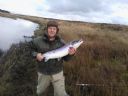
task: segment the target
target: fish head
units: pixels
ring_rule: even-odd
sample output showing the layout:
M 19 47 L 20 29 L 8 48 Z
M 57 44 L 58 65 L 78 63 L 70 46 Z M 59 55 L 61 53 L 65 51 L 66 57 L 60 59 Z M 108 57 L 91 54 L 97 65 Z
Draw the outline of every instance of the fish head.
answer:
M 71 42 L 72 47 L 76 49 L 83 43 L 83 40 L 81 39 L 79 40 L 75 40 Z

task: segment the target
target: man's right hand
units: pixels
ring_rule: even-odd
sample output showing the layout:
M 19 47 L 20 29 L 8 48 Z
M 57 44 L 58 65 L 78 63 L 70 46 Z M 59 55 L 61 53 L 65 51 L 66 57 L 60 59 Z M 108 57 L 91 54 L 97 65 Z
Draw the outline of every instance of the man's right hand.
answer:
M 36 58 L 38 61 L 42 61 L 44 58 L 42 54 L 40 53 L 38 53 L 36 57 Z

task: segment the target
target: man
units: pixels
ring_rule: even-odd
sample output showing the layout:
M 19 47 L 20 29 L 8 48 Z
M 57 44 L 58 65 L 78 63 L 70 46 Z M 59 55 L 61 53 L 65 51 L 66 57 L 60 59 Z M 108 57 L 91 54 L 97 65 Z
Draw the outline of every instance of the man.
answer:
M 45 92 L 45 89 L 50 85 L 48 84 L 52 83 L 54 90 L 54 96 L 68 96 L 68 95 L 65 90 L 65 80 L 63 74 L 63 61 L 68 61 L 72 56 L 73 55 L 75 54 L 76 50 L 74 48 L 70 48 L 69 50 L 69 54 L 68 55 L 64 57 L 59 60 L 60 59 L 53 59 L 49 60 L 46 62 L 44 62 L 44 60 L 43 53 L 59 48 L 65 45 L 65 44 L 62 39 L 58 36 L 59 29 L 58 27 L 58 23 L 55 21 L 49 21 L 47 24 L 47 28 L 46 26 L 47 32 L 44 33 L 42 37 L 39 37 L 33 40 L 33 50 L 34 48 L 33 56 L 37 59 L 38 63 L 38 79 L 37 92 L 38 96 L 42 96 L 44 95 L 40 95 Z

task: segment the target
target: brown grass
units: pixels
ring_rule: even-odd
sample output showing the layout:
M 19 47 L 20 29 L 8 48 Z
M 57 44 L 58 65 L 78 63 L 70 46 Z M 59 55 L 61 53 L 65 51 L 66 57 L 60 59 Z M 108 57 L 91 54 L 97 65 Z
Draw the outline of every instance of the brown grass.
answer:
M 60 28 L 60 33 L 63 39 L 67 41 L 67 42 L 72 40 L 81 38 L 84 40 L 84 44 L 79 48 L 78 49 L 76 54 L 70 62 L 65 62 L 64 67 L 64 71 L 66 78 L 66 88 L 68 92 L 71 96 L 127 96 L 128 92 L 128 81 L 127 83 L 128 77 L 128 27 L 126 26 L 119 25 L 101 24 L 97 24 L 78 22 L 71 22 L 67 21 L 57 20 L 59 22 Z M 28 16 L 18 15 L 16 16 L 22 18 L 41 24 L 40 29 L 35 32 L 35 35 L 40 35 L 43 33 L 43 29 L 48 19 L 44 18 L 40 18 L 32 16 Z M 85 86 L 77 86 L 78 83 L 92 84 L 93 85 Z
M 79 48 L 74 58 L 70 62 L 66 62 L 64 68 L 66 78 L 66 86 L 67 90 L 71 95 L 72 96 L 119 96 L 127 96 L 128 92 L 127 90 L 128 88 L 127 78 L 128 68 L 127 70 L 128 64 L 128 41 L 127 43 L 128 37 L 127 29 L 126 25 L 123 29 L 118 30 L 118 26 L 116 29 L 112 27 L 109 26 L 112 29 L 104 28 L 100 27 L 100 25 L 92 24 L 77 23 L 79 24 L 72 22 L 66 22 L 62 21 L 64 22 L 60 22 L 60 33 L 61 35 L 67 42 L 76 39 L 81 38 L 84 40 L 84 44 Z M 75 85 L 79 83 L 91 84 L 93 85 L 87 86 L 88 90 L 80 91 L 81 90 L 81 86 L 77 86 Z

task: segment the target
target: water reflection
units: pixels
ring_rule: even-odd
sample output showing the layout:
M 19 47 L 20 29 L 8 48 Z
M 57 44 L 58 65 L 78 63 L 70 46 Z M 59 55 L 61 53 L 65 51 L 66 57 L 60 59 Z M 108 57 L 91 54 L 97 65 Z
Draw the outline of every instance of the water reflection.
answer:
M 24 36 L 32 36 L 34 34 L 34 30 L 36 29 L 38 25 L 29 21 L 24 20 L 20 19 L 15 20 L 7 18 L 0 17 L 0 49 L 5 50 L 9 49 L 10 47 L 13 43 L 17 43 L 21 41 L 24 41 Z

